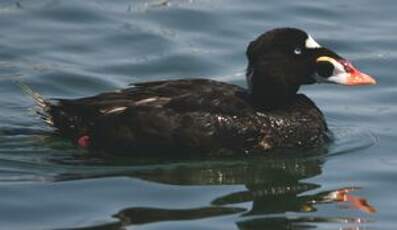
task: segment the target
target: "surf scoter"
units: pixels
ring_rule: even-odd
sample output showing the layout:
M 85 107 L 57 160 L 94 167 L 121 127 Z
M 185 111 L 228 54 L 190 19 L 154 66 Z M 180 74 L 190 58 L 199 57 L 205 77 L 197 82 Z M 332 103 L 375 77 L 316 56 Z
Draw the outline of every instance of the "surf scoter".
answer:
M 102 93 L 96 96 L 77 99 L 57 99 L 47 100 L 34 93 L 34 97 L 41 110 L 38 114 L 61 135 L 69 138 L 82 148 L 110 152 L 121 152 L 135 154 L 145 154 L 149 152 L 161 153 L 165 151 L 187 154 L 194 152 L 203 154 L 220 153 L 240 153 L 261 152 L 281 148 L 310 147 L 322 145 L 327 141 L 327 126 L 322 113 L 311 100 L 302 94 L 297 94 L 300 85 L 318 82 L 326 82 L 347 85 L 358 85 L 375 84 L 375 79 L 357 70 L 350 62 L 328 49 L 321 46 L 308 34 L 301 30 L 293 28 L 278 28 L 264 33 L 249 44 L 247 51 L 248 65 L 246 73 L 247 88 L 223 82 L 206 79 L 186 79 L 133 83 L 131 87 L 113 92 Z

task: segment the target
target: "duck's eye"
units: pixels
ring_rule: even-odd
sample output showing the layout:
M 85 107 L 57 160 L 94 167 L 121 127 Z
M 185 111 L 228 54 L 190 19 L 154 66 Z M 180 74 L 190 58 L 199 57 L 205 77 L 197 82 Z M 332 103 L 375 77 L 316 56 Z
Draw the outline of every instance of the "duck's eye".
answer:
M 294 50 L 294 54 L 298 55 L 302 54 L 302 49 L 300 48 L 295 48 Z
M 327 78 L 333 75 L 334 67 L 331 62 L 325 61 L 321 61 L 317 63 L 317 74 L 321 76 L 322 77 Z

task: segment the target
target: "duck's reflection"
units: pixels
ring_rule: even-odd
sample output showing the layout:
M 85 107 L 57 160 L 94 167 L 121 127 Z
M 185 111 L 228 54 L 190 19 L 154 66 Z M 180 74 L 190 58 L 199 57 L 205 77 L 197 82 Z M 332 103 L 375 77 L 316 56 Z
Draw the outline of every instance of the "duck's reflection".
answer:
M 322 223 L 326 223 L 328 227 L 331 222 L 338 226 L 330 229 L 349 230 L 360 230 L 369 229 L 361 224 L 365 224 L 365 220 L 358 218 L 341 217 L 335 218 L 329 217 L 325 218 L 321 217 L 301 217 L 297 218 L 277 217 L 269 217 L 267 218 L 259 218 L 251 219 L 247 221 L 240 221 L 236 223 L 239 229 L 244 230 L 269 229 L 285 230 L 298 229 L 323 229 Z
M 242 161 L 222 162 L 202 162 L 198 164 L 185 164 L 168 168 L 158 168 L 154 170 L 142 171 L 131 173 L 131 177 L 162 183 L 177 185 L 245 185 L 246 189 L 219 197 L 215 198 L 208 207 L 189 209 L 163 209 L 136 207 L 125 209 L 114 216 L 119 218 L 124 225 L 142 224 L 170 220 L 188 220 L 225 215 L 236 214 L 243 220 L 237 222 L 237 226 L 241 229 L 276 229 L 289 229 L 296 225 L 303 229 L 310 228 L 321 222 L 342 223 L 354 223 L 359 225 L 365 220 L 348 217 L 344 218 L 309 218 L 305 216 L 291 219 L 282 215 L 289 212 L 298 213 L 315 212 L 317 206 L 326 203 L 343 203 L 348 204 L 352 207 L 371 214 L 376 210 L 364 199 L 350 194 L 358 188 L 349 189 L 345 188 L 336 190 L 309 194 L 311 190 L 318 189 L 320 185 L 301 181 L 321 174 L 324 161 L 320 158 L 314 159 L 280 159 L 274 160 L 260 158 Z M 248 203 L 250 208 L 246 208 Z
M 190 209 L 178 209 L 180 210 L 165 209 L 147 208 L 141 207 L 125 209 L 114 216 L 121 219 L 122 225 L 143 224 L 163 221 L 182 220 L 190 220 L 206 218 L 211 217 L 234 214 L 244 212 L 245 210 L 244 208 L 232 207 L 219 207 L 215 206 L 213 207 L 209 207 Z

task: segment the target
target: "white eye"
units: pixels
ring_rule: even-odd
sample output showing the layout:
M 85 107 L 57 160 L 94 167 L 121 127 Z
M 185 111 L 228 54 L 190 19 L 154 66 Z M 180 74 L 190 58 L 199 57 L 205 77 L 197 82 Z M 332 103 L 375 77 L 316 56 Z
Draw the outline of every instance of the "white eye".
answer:
M 299 48 L 295 48 L 294 51 L 294 52 L 296 55 L 300 55 L 302 52 L 303 51 Z

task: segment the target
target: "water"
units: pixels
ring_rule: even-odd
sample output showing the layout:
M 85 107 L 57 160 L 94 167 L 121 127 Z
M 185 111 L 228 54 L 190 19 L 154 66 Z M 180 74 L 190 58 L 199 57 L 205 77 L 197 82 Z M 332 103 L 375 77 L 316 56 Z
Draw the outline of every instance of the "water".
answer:
M 397 204 L 395 200 L 397 164 L 395 155 L 397 131 L 396 80 L 394 72 L 397 59 L 396 2 L 389 0 L 313 1 L 211 0 L 123 0 L 119 1 L 93 0 L 89 1 L 57 0 L 26 1 L 4 0 L 0 2 L 0 229 L 250 229 L 395 229 Z M 245 46 L 260 33 L 278 26 L 292 26 L 305 29 L 323 45 L 331 48 L 351 60 L 362 70 L 376 77 L 379 83 L 374 87 L 351 88 L 332 85 L 318 85 L 305 87 L 301 90 L 314 100 L 324 113 L 336 139 L 327 149 L 315 150 L 302 156 L 290 155 L 240 159 L 146 159 L 130 157 L 94 156 L 73 146 L 63 139 L 52 136 L 51 131 L 32 113 L 33 102 L 18 89 L 14 81 L 23 81 L 47 97 L 61 97 L 74 98 L 127 86 L 130 82 L 177 78 L 206 77 L 244 85 Z M 336 199 L 336 194 L 345 195 L 346 201 Z M 346 196 L 342 189 L 351 189 Z

